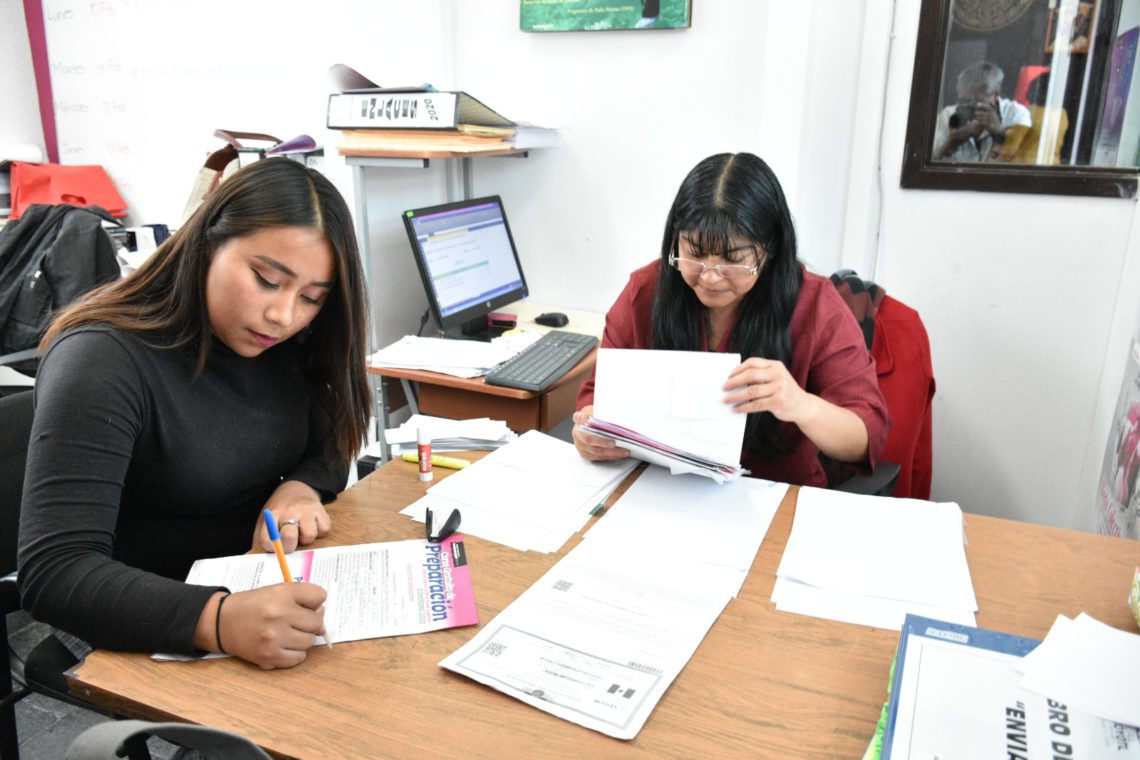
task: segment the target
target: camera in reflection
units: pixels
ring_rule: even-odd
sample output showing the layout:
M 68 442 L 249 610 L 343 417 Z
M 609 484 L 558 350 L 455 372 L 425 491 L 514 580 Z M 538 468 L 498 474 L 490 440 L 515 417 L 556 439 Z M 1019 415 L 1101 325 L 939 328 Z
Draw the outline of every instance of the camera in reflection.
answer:
M 976 100 L 959 102 L 954 111 L 949 117 L 949 126 L 953 129 L 957 129 L 974 120 L 979 102 Z

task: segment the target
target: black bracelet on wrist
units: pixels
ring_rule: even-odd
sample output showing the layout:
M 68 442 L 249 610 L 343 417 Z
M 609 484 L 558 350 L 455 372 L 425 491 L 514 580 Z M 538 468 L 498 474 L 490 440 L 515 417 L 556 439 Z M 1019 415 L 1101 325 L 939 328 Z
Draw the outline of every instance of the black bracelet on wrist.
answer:
M 218 649 L 221 654 L 227 654 L 222 644 L 220 636 L 220 617 L 223 603 L 230 594 L 227 592 L 220 598 L 216 609 L 215 626 L 215 630 L 216 642 Z

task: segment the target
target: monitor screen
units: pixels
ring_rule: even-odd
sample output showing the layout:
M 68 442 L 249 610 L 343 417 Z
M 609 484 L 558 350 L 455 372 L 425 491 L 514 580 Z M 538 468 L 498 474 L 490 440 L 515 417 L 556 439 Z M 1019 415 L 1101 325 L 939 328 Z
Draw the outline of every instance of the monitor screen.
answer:
M 405 211 L 403 218 L 415 260 L 423 280 L 431 311 L 442 332 L 460 326 L 464 335 L 477 335 L 487 330 L 486 315 L 498 308 L 527 296 L 528 290 L 501 201 L 497 195 Z

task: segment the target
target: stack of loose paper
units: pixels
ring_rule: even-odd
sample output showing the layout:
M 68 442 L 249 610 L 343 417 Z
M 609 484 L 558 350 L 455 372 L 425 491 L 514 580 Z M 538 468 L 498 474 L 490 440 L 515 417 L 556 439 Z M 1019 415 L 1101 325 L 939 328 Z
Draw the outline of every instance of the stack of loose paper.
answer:
M 634 738 L 674 679 L 684 667 L 721 611 L 737 592 L 787 487 L 747 478 L 722 486 L 691 475 L 676 477 L 651 466 L 567 556 L 441 665 L 555 716 L 620 739 Z
M 401 511 L 422 523 L 426 507 L 442 515 L 459 508 L 462 518 L 461 529 L 465 534 L 474 535 L 519 549 L 546 552 L 556 551 L 587 522 L 591 513 L 622 481 L 638 463 L 629 459 L 610 462 L 589 462 L 582 459 L 573 445 L 536 431 L 530 431 L 470 466 L 453 474 L 430 488 L 424 497 Z
M 428 370 L 464 378 L 476 377 L 516 355 L 538 339 L 540 333 L 523 333 L 497 337 L 490 342 L 407 336 L 373 354 L 369 359 L 370 366 Z
M 744 472 L 739 463 L 747 415 L 734 412 L 724 401 L 723 386 L 729 375 L 740 363 L 740 355 L 723 353 L 612 349 L 598 350 L 593 417 L 583 426 L 594 434 L 613 439 L 636 458 L 666 467 L 674 474 L 693 473 L 721 482 L 735 478 Z
M 500 447 L 517 437 L 503 421 L 482 418 L 458 420 L 415 414 L 398 427 L 385 430 L 385 441 L 392 449 L 393 456 L 405 447 L 415 449 L 417 442 L 417 431 L 422 429 L 431 442 L 433 452 L 473 450 L 492 450 Z
M 1026 668 L 1045 644 L 1018 636 L 908 614 L 901 632 L 882 742 L 882 760 L 903 760 L 907 758 L 980 758 L 997 757 L 1052 760 L 1075 757 L 1084 760 L 1134 760 L 1140 756 L 1140 730 L 1095 715 L 1055 691 L 1043 696 L 1025 687 L 1019 671 Z M 1103 694 L 1127 699 L 1136 695 L 1134 683 L 1129 694 L 1114 692 L 1116 685 L 1130 673 L 1121 667 L 1105 681 Z M 1084 640 L 1080 649 L 1091 652 L 1100 640 Z
M 957 504 L 866 496 L 806 487 L 799 490 L 794 523 L 778 569 L 772 600 L 779 610 L 877 627 L 899 629 L 907 613 L 974 626 L 977 605 L 965 556 L 962 512 Z
M 1140 727 L 1140 636 L 1106 625 L 1082 612 L 1075 620 L 1059 615 L 1043 642 L 1017 665 L 1023 674 L 1020 686 L 1095 716 L 1134 727 Z M 1140 756 L 1140 728 L 1133 737 L 1137 740 L 1136 756 Z

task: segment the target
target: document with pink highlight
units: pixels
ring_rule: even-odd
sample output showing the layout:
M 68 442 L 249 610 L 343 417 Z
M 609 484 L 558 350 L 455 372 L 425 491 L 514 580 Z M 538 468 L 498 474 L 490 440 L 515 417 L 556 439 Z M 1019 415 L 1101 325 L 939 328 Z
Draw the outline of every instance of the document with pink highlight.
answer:
M 415 540 L 363 544 L 296 551 L 285 556 L 294 580 L 318 585 L 326 590 L 325 624 L 332 643 L 419 633 L 476 624 L 478 619 L 462 536 L 457 534 L 440 543 Z M 199 560 L 192 567 L 186 582 L 199 585 L 224 586 L 235 592 L 281 583 L 281 571 L 272 552 Z

